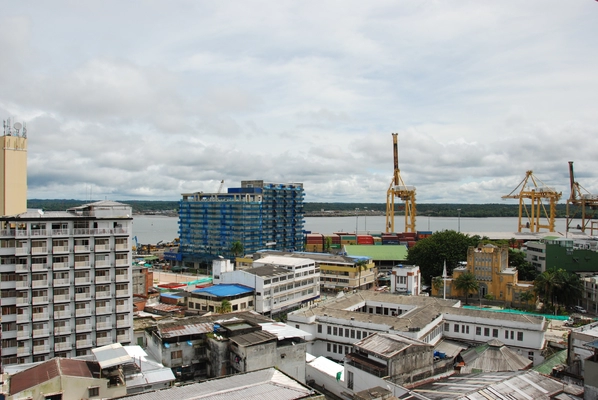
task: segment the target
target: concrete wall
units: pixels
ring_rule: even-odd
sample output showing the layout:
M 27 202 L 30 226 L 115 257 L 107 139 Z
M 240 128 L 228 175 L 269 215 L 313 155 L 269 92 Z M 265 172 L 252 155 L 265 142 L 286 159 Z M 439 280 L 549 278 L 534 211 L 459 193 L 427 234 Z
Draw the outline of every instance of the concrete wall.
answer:
M 306 383 L 306 364 L 305 360 L 307 349 L 307 343 L 303 342 L 298 342 L 294 344 L 289 343 L 289 344 L 281 346 L 277 346 L 276 351 L 276 356 L 277 360 L 275 366 L 285 373 L 291 376 L 302 383 Z
M 89 387 L 99 387 L 99 394 L 98 398 L 113 398 L 127 395 L 125 386 L 117 386 L 108 388 L 107 384 L 108 380 L 104 379 L 84 378 L 80 377 L 60 376 L 28 389 L 6 398 L 12 400 L 30 398 L 34 400 L 44 400 L 46 395 L 54 393 L 62 392 L 62 400 L 77 400 L 89 398 Z

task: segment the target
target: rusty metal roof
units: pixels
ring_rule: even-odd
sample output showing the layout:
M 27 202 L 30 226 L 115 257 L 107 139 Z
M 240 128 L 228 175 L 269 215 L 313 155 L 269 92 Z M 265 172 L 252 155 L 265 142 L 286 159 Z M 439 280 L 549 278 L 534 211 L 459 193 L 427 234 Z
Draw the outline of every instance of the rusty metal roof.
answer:
M 405 349 L 412 346 L 429 347 L 431 351 L 433 346 L 422 341 L 395 334 L 376 333 L 356 343 L 354 346 L 360 350 L 373 354 L 384 359 L 390 359 Z
M 267 342 L 272 341 L 276 342 L 278 340 L 277 336 L 267 331 L 258 331 L 252 332 L 242 335 L 231 337 L 230 340 L 240 346 L 249 346 Z
M 100 369 L 99 364 L 95 362 L 79 360 L 58 358 L 55 358 L 15 374 L 10 377 L 10 394 L 13 395 L 60 376 L 68 376 L 92 378 L 99 378 Z

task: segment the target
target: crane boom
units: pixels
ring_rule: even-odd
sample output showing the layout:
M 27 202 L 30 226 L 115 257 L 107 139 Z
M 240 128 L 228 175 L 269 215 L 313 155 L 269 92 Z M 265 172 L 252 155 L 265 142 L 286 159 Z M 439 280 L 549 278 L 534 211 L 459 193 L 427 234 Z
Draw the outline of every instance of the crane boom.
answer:
M 404 232 L 416 232 L 416 214 L 415 187 L 405 185 L 401 177 L 400 173 L 398 157 L 398 133 L 392 133 L 393 139 L 393 152 L 394 164 L 393 177 L 387 191 L 386 224 L 385 229 L 388 232 L 395 232 L 394 225 L 395 203 L 395 197 L 405 202 L 405 225 Z

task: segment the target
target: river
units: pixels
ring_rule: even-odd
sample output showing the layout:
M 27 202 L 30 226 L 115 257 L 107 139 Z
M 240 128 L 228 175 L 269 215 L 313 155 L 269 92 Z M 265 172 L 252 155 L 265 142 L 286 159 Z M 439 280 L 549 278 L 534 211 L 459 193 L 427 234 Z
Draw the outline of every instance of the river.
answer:
M 416 218 L 416 226 L 418 231 L 430 231 L 451 230 L 460 231 L 464 233 L 504 232 L 516 232 L 517 228 L 518 218 L 514 217 L 482 218 L 432 217 L 422 216 Z M 383 231 L 385 224 L 385 216 L 356 216 L 351 217 L 306 217 L 304 230 L 316 233 L 330 234 L 334 232 L 355 232 L 357 226 L 358 233 L 363 234 Z M 133 223 L 133 235 L 137 237 L 139 243 L 145 244 L 150 243 L 154 244 L 160 241 L 168 242 L 179 236 L 178 231 L 178 217 L 170 217 L 151 215 L 135 215 Z M 566 219 L 560 218 L 555 221 L 555 231 L 565 233 Z M 402 227 L 404 223 L 404 216 L 395 217 L 395 227 Z M 574 220 L 574 225 L 581 223 Z

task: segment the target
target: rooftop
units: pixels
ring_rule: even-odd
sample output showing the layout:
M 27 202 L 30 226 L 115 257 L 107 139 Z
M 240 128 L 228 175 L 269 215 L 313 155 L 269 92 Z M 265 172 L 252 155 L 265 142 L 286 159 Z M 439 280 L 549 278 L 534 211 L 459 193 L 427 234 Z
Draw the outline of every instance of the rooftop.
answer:
M 272 277 L 282 275 L 288 275 L 293 272 L 286 269 L 278 266 L 268 265 L 263 266 L 246 269 L 244 271 L 251 274 L 262 277 Z
M 277 341 L 277 336 L 269 332 L 261 330 L 263 331 L 256 331 L 248 333 L 241 335 L 231 337 L 230 340 L 240 346 L 252 346 L 258 344 Z
M 387 246 L 373 245 L 345 245 L 344 248 L 348 256 L 365 256 L 378 261 L 399 261 L 406 260 L 408 251 L 406 246 L 402 245 Z
M 533 361 L 518 354 L 504 345 L 503 343 L 496 339 L 492 339 L 485 344 L 468 350 L 461 354 L 465 365 L 461 369 L 461 373 L 482 372 L 494 372 L 525 370 L 532 366 Z
M 386 360 L 390 359 L 409 347 L 416 346 L 433 348 L 433 346 L 422 341 L 409 338 L 397 334 L 378 333 L 371 335 L 354 344 L 355 347 L 359 349 L 377 356 L 378 357 Z
M 192 293 L 204 295 L 221 298 L 222 297 L 230 297 L 239 295 L 252 293 L 253 289 L 249 287 L 241 285 L 235 284 L 219 284 L 208 287 L 195 290 L 193 290 Z
M 267 256 L 255 261 L 256 262 L 266 264 L 288 265 L 291 266 L 300 266 L 308 264 L 315 262 L 310 259 L 290 257 L 279 256 L 273 255 L 269 255 Z

